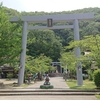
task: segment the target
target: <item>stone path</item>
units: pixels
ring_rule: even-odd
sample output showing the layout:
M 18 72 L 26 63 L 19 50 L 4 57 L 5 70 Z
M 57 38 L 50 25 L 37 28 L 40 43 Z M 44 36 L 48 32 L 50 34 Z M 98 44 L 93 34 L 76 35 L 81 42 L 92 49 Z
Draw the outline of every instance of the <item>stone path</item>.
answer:
M 69 88 L 65 81 L 62 77 L 51 77 L 50 80 L 51 85 L 53 85 L 55 90 L 55 88 L 58 89 L 69 89 Z M 39 81 L 37 82 L 32 84 L 31 82 L 31 86 L 30 84 L 27 88 L 39 88 L 41 84 L 42 86 L 44 82 L 45 81 Z
M 69 96 L 64 96 L 58 95 L 60 96 L 56 96 L 48 95 L 50 96 L 44 95 L 40 96 L 40 95 L 35 96 L 29 95 L 30 96 L 26 95 L 28 96 L 23 95 L 25 96 L 0 96 L 0 99 L 3 100 L 100 100 L 98 99 L 94 96 L 77 96 L 73 95 Z

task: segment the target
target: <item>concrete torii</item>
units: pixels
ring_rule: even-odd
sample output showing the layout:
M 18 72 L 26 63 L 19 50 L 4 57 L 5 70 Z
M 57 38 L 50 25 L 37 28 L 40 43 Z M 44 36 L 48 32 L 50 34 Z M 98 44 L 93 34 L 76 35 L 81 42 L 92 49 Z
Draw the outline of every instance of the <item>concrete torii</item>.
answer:
M 74 39 L 75 41 L 80 40 L 79 33 L 79 26 L 78 21 L 82 21 L 92 19 L 94 18 L 94 14 L 93 12 L 89 12 L 89 13 L 71 14 L 63 14 L 53 15 L 49 15 L 33 16 L 22 16 L 21 19 L 23 22 L 23 26 L 22 41 L 22 50 L 20 62 L 20 67 L 18 77 L 18 85 L 19 85 L 23 84 L 24 78 L 25 63 L 26 53 L 27 36 L 27 30 L 43 29 L 62 29 L 73 28 L 74 30 Z M 78 86 L 82 86 L 83 84 L 82 69 L 81 62 L 78 62 L 76 67 L 77 71 L 77 84 Z M 55 26 L 51 25 L 54 24 L 51 22 L 68 22 L 71 21 L 73 22 L 73 25 L 69 25 Z M 46 22 L 49 24 L 46 26 L 29 26 L 28 23 L 30 22 L 39 23 Z M 16 16 L 12 18 L 11 17 L 10 22 L 18 22 L 20 18 Z M 75 53 L 76 57 L 79 57 L 80 55 L 80 49 L 79 47 L 75 49 Z M 50 23 L 47 21 L 51 21 Z

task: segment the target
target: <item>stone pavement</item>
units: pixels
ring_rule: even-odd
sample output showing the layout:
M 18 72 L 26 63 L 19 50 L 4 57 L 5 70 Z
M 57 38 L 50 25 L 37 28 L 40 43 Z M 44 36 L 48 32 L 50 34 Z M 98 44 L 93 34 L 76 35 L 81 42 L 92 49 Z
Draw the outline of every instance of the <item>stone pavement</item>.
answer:
M 55 88 L 58 89 L 69 89 L 69 88 L 65 81 L 62 77 L 51 77 L 50 80 L 51 85 L 53 85 L 55 90 Z M 30 88 L 33 89 L 31 88 L 39 89 L 41 84 L 42 86 L 44 82 L 44 80 L 42 81 L 37 81 L 37 82 L 32 84 L 32 83 L 26 88 Z
M 0 85 L 0 88 L 10 89 L 13 88 L 13 83 L 17 83 L 17 79 L 10 79 L 12 80 L 6 79 L 0 79 L 0 83 L 3 83 L 4 85 L 2 88 Z
M 24 96 L 26 95 L 22 96 L 0 96 L 0 100 L 100 100 L 98 99 L 94 96 L 78 96 L 80 95 L 76 96 L 74 95 L 68 96 L 64 95 L 66 96 L 59 95 L 57 96 L 52 95 L 54 96 L 50 95 L 41 95 L 43 96 L 39 95 L 34 95 L 36 96 L 32 95 L 34 96 L 31 95 L 27 96 L 29 95 Z
M 4 82 L 2 83 L 5 84 L 6 88 L 5 86 L 6 90 L 8 87 L 8 89 L 13 88 L 18 88 L 16 89 L 20 88 L 33 89 L 39 89 L 41 84 L 42 86 L 44 82 L 44 80 L 42 81 L 36 81 L 35 84 L 33 80 L 31 83 L 32 84 L 30 84 L 26 87 L 23 86 L 19 87 L 12 87 L 8 84 L 17 83 L 18 80 L 16 79 L 6 80 L 8 79 L 0 79 L 0 82 Z M 55 89 L 69 89 L 69 88 L 65 81 L 62 77 L 50 77 L 50 82 L 52 86 L 53 84 L 54 88 Z
M 54 88 L 59 88 L 60 89 L 60 88 L 63 88 L 64 89 L 65 88 L 65 89 L 68 89 L 69 88 L 65 81 L 62 77 L 52 77 L 50 78 L 50 83 L 51 83 L 51 85 L 53 85 L 54 86 Z M 40 85 L 43 85 L 44 82 L 44 80 L 43 81 L 37 81 L 34 83 L 34 81 L 31 82 L 31 84 L 29 85 L 26 88 L 36 88 L 36 89 L 40 87 Z M 3 82 L 3 84 L 8 85 L 8 84 L 17 83 L 18 80 L 16 79 L 7 80 L 7 79 L 0 79 L 0 82 Z M 8 87 L 8 88 L 10 88 Z M 24 88 L 25 88 L 25 87 Z

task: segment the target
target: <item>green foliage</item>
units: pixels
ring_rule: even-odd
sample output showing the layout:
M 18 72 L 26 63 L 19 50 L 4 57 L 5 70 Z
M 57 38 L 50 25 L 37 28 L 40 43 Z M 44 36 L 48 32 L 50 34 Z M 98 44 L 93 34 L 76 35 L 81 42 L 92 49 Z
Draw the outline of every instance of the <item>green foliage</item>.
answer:
M 2 68 L 0 68 L 0 74 L 2 72 Z
M 95 71 L 91 70 L 88 70 L 88 77 L 91 82 L 93 79 L 93 72 Z
M 14 70 L 15 73 L 17 73 L 19 69 L 18 67 L 15 67 Z
M 46 13 L 48 12 L 36 12 L 38 11 L 34 12 L 21 12 L 22 17 L 23 15 L 25 16 L 29 15 L 33 16 L 42 15 L 61 14 L 71 14 L 75 13 L 73 14 L 77 13 L 75 14 L 79 13 L 83 13 L 94 12 L 95 15 L 93 20 L 91 21 L 85 20 L 87 21 L 79 21 L 80 31 L 80 38 L 83 39 L 84 37 L 85 36 L 93 34 L 93 32 L 97 32 L 95 33 L 98 34 L 100 33 L 100 22 L 99 24 L 100 20 L 100 8 L 94 7 L 96 8 L 85 8 L 83 9 L 70 11 L 56 12 Z M 74 39 L 74 37 L 73 30 L 71 29 L 56 29 L 54 30 L 53 30 L 56 35 L 59 36 L 62 42 L 63 47 L 64 46 L 68 45 L 68 43 Z M 52 24 L 57 25 L 71 25 L 74 23 L 70 22 L 55 22 Z M 45 24 L 45 27 L 47 23 L 39 23 L 39 25 L 43 25 L 44 26 Z M 34 23 L 34 25 L 37 25 L 37 23 Z
M 83 74 L 83 75 L 83 80 L 89 79 L 87 78 L 90 76 Z
M 49 71 L 50 67 L 50 64 L 52 61 L 50 58 L 43 55 L 38 56 L 40 57 L 34 58 L 30 56 L 27 56 L 26 63 L 26 73 L 34 73 L 32 74 L 36 73 L 40 73 L 39 72 L 43 73 Z
M 53 66 L 49 66 L 49 72 L 54 72 L 56 69 L 57 68 Z
M 96 64 L 94 65 L 100 67 L 100 51 L 99 53 L 100 49 L 99 46 L 100 48 L 100 36 L 98 35 L 91 35 L 89 36 L 85 36 L 83 40 L 71 42 L 70 42 L 68 47 L 67 45 L 67 49 L 73 48 L 80 47 L 81 51 L 83 52 L 90 51 L 89 54 L 85 55 L 81 55 L 80 58 L 80 59 L 83 64 L 88 65 L 88 69 L 89 68 L 89 64 L 91 64 L 93 60 L 94 61 L 95 61 Z
M 13 78 L 13 74 L 12 73 L 8 73 L 7 76 L 8 80 L 9 79 Z
M 95 69 L 93 76 L 94 74 L 94 81 L 96 86 L 100 88 L 100 69 L 96 70 Z
M 20 14 L 21 13 L 16 10 L 10 8 L 4 7 L 5 11 L 5 14 L 6 12 L 9 18 L 10 16 L 10 18 L 14 16 L 19 16 Z
M 28 48 L 27 55 L 29 55 L 35 57 L 37 57 L 41 55 L 42 54 L 43 54 L 48 57 L 49 57 L 54 61 L 58 61 L 58 58 L 60 58 L 60 54 L 62 47 L 61 41 L 60 41 L 59 37 L 55 36 L 54 32 L 51 30 L 37 30 L 33 31 L 29 31 L 31 32 L 28 34 L 28 43 L 27 50 Z
M 0 65 L 2 65 L 6 63 L 15 63 L 17 61 L 18 63 L 18 58 L 21 51 L 21 34 L 19 34 L 21 31 L 21 26 L 20 28 L 19 24 L 13 24 L 9 22 L 9 17 L 5 11 L 4 7 L 1 5 L 0 6 Z
M 66 69 L 66 68 L 70 70 L 70 74 L 71 73 L 75 75 L 76 75 L 76 67 L 77 59 L 74 54 L 74 52 L 62 52 L 61 54 L 61 58 L 59 59 L 61 63 L 62 61 L 62 67 Z
M 100 94 L 96 95 L 95 95 L 99 100 L 100 98 Z
M 68 45 L 68 43 L 74 39 L 74 35 L 72 30 L 70 29 L 62 29 L 64 30 L 58 29 L 54 29 L 56 30 L 53 30 L 57 36 L 59 36 L 62 42 L 63 47 L 64 46 Z M 62 25 L 64 24 L 66 23 L 62 23 Z M 56 25 L 58 25 L 57 23 Z
M 40 85 L 40 89 L 53 89 L 55 87 L 52 85 Z

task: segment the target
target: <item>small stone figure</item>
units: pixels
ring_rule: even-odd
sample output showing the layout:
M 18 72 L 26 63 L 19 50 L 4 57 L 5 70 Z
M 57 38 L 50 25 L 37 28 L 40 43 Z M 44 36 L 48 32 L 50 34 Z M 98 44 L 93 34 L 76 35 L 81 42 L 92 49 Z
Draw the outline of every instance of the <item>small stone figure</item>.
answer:
M 45 79 L 44 85 L 50 85 L 50 81 L 49 83 L 50 77 L 49 79 L 48 73 Z
M 53 85 L 51 85 L 49 81 L 50 81 L 50 76 L 49 78 L 48 73 L 45 78 L 45 81 L 43 85 L 40 85 L 40 88 L 43 89 L 53 89 L 54 88 Z

